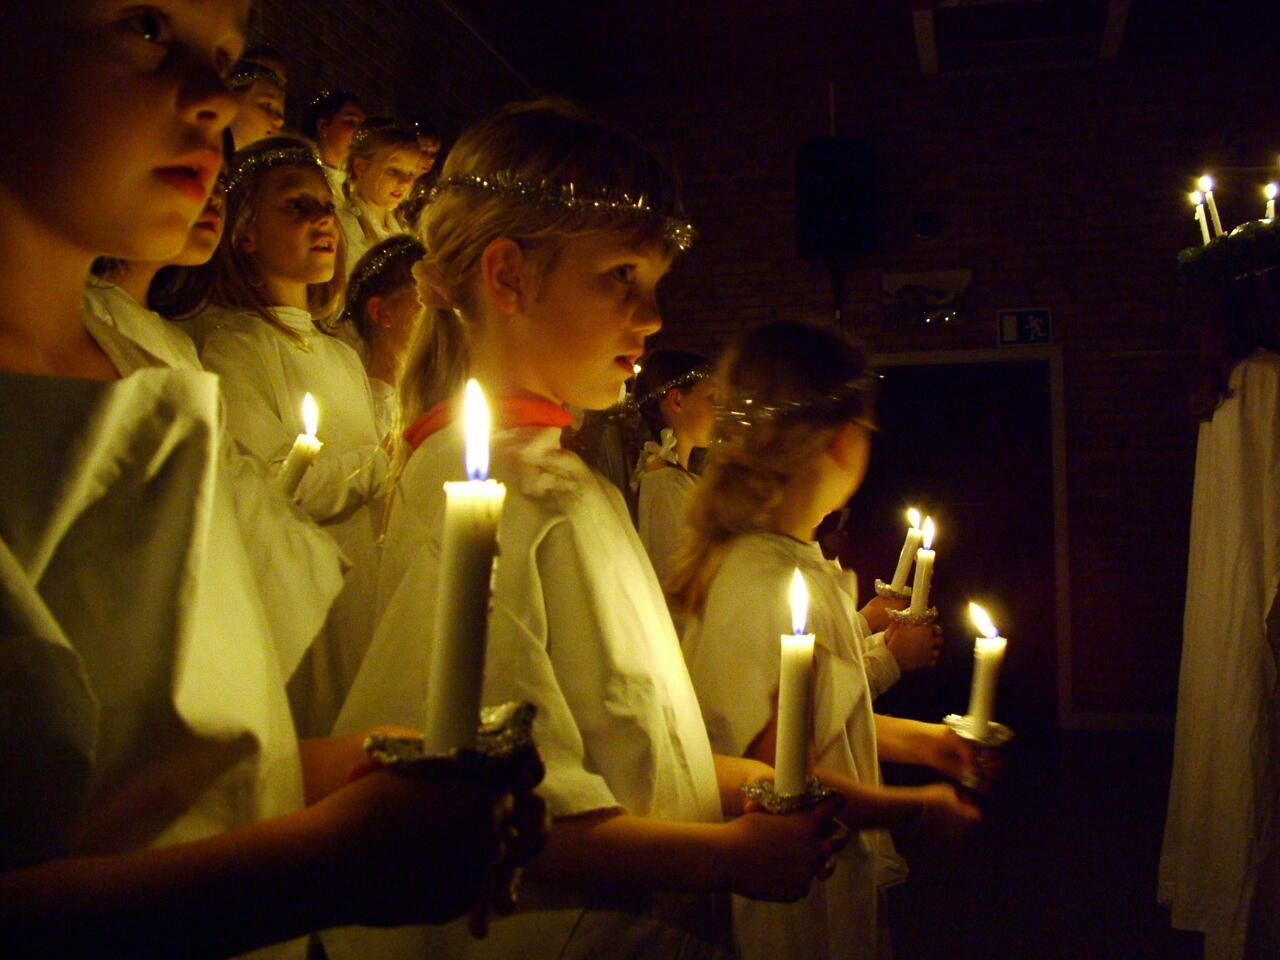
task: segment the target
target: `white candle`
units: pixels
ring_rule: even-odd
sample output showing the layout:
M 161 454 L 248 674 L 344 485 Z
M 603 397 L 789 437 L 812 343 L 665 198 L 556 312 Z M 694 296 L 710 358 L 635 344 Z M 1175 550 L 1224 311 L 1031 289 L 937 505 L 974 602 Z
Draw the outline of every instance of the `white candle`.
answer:
M 913 507 L 907 511 L 909 526 L 891 584 L 891 589 L 901 592 L 905 587 L 907 578 L 914 560 L 916 551 L 919 547 L 923 536 L 920 526 L 921 520 L 919 511 Z
M 1277 194 L 1280 189 L 1276 183 L 1272 182 L 1267 184 L 1264 188 L 1264 195 L 1266 202 L 1265 219 L 1275 219 L 1275 203 Z
M 1222 227 L 1213 193 L 1214 180 L 1206 174 L 1200 177 L 1197 183 L 1199 189 L 1203 191 L 1213 225 L 1215 237 L 1223 235 Z
M 914 616 L 923 616 L 928 607 L 928 603 L 932 572 L 935 558 L 935 551 L 931 549 L 935 533 L 935 526 L 930 516 L 926 517 L 923 525 L 922 538 L 922 546 L 916 551 L 915 570 L 909 613 Z
M 976 639 L 974 654 L 974 668 L 968 714 L 970 732 L 979 739 L 985 738 L 993 715 L 997 678 L 1006 648 L 1006 639 L 1000 636 L 986 611 L 977 603 L 970 603 L 969 608 L 970 617 L 983 635 Z
M 297 436 L 277 476 L 277 482 L 286 496 L 293 497 L 303 477 L 324 444 L 316 438 L 318 426 L 318 407 L 312 395 L 308 391 L 304 396 L 301 411 L 305 431 Z
M 468 380 L 464 402 L 467 481 L 444 483 L 446 499 L 428 690 L 424 744 L 427 752 L 440 753 L 459 747 L 473 747 L 479 718 L 484 671 L 487 624 L 494 556 L 497 551 L 497 531 L 505 494 L 505 485 L 488 479 L 489 410 L 476 380 Z
M 790 597 L 793 634 L 781 636 L 781 662 L 779 680 L 778 714 L 775 761 L 775 791 L 782 795 L 795 795 L 805 791 L 807 779 L 814 635 L 805 633 L 809 600 L 807 588 L 803 577 L 797 567 L 792 579 Z
M 1210 241 L 1210 235 L 1204 208 L 1204 199 L 1203 194 L 1199 191 L 1194 191 L 1189 195 L 1191 202 L 1196 206 L 1195 217 L 1201 231 L 1203 244 L 1207 245 Z

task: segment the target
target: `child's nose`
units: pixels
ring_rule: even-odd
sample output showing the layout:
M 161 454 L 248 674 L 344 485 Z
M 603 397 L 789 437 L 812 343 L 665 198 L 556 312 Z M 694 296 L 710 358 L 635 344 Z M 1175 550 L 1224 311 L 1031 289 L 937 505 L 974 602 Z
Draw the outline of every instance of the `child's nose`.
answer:
M 240 98 L 227 88 L 219 74 L 211 65 L 192 62 L 183 80 L 179 95 L 179 108 L 186 121 L 203 127 L 212 127 L 219 131 L 229 125 L 240 106 Z
M 634 325 L 637 331 L 642 333 L 646 337 L 651 336 L 659 332 L 663 324 L 655 297 L 645 297 L 634 315 Z

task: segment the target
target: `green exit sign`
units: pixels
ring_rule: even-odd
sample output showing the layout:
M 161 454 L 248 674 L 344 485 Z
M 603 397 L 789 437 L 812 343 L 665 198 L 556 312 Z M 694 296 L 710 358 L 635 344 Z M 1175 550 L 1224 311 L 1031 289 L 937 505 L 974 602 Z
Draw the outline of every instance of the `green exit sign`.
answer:
M 997 312 L 998 345 L 1019 345 L 1048 344 L 1051 340 L 1051 311 L 1047 308 L 1004 309 Z

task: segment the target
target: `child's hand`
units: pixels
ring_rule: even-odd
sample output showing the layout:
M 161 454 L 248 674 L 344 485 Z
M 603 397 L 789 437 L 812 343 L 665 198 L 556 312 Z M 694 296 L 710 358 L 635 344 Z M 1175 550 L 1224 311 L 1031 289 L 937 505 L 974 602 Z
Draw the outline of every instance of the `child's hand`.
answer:
M 503 781 L 468 774 L 434 781 L 377 769 L 333 793 L 310 810 L 319 832 L 315 840 L 321 858 L 316 878 L 321 894 L 335 898 L 335 915 L 349 922 L 376 925 L 445 922 L 473 911 L 473 930 L 483 930 L 488 907 L 510 913 L 518 872 L 545 844 L 546 818 L 544 802 L 531 791 L 541 774 L 541 762 L 514 767 Z
M 859 611 L 866 620 L 871 632 L 875 633 L 887 629 L 890 625 L 890 621 L 887 615 L 887 610 L 901 610 L 906 608 L 907 601 L 877 596 L 872 599 Z
M 976 768 L 976 759 L 973 747 L 944 724 L 929 724 L 930 729 L 926 745 L 923 762 L 953 780 L 960 780 L 964 774 L 973 772 Z
M 841 800 L 835 797 L 807 810 L 781 816 L 751 810 L 725 826 L 732 833 L 729 866 L 733 892 L 755 899 L 782 902 L 792 902 L 806 895 L 814 876 L 825 879 L 834 871 L 834 855 L 849 841 L 849 831 L 840 829 L 834 819 L 841 807 Z
M 891 623 L 886 631 L 886 644 L 903 672 L 935 666 L 940 656 L 943 640 L 942 627 L 936 624 L 914 625 Z
M 976 806 L 962 797 L 950 784 L 931 784 L 919 788 L 922 807 L 919 823 L 927 830 L 936 835 L 944 837 L 956 837 L 966 831 L 981 819 L 980 811 Z

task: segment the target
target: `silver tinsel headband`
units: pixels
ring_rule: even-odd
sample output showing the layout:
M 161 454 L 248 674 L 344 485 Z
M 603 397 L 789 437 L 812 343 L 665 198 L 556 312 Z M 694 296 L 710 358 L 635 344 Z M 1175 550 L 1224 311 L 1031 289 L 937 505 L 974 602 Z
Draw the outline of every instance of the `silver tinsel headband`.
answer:
M 412 141 L 416 144 L 418 135 L 415 129 L 409 124 L 394 118 L 384 117 L 375 117 L 367 120 L 358 127 L 352 139 L 352 147 L 359 147 L 374 134 L 383 133 L 391 135 L 393 139 L 402 140 L 406 142 Z
M 440 181 L 432 190 L 428 202 L 432 201 L 442 192 L 452 189 L 463 189 L 500 195 L 521 203 L 537 206 L 551 206 L 576 211 L 595 211 L 626 212 L 662 219 L 665 237 L 680 251 L 686 251 L 692 244 L 695 234 L 693 225 L 654 209 L 646 195 L 633 196 L 624 191 L 605 191 L 592 195 L 578 194 L 573 183 L 556 185 L 543 180 L 534 184 L 503 171 L 488 175 L 468 174 L 454 174 Z
M 256 151 L 251 149 L 233 156 L 227 177 L 226 190 L 228 195 L 234 193 L 249 179 L 277 166 L 294 165 L 313 167 L 323 175 L 324 169 L 318 156 L 311 147 L 300 142 L 294 145 Z
M 794 415 L 817 415 L 837 413 L 844 407 L 859 399 L 865 400 L 874 391 L 878 378 L 872 374 L 866 374 L 848 381 L 832 391 L 823 395 L 806 399 L 772 404 L 759 401 L 749 393 L 742 393 L 729 402 L 715 404 L 717 420 L 744 426 L 751 426 L 769 423 Z M 868 417 L 867 425 L 872 426 Z
M 683 388 L 711 376 L 713 372 L 710 367 L 694 369 L 669 380 L 652 389 L 636 400 L 637 406 L 643 406 L 656 400 L 661 400 L 670 390 Z
M 283 92 L 287 87 L 287 81 L 278 72 L 265 65 L 252 60 L 243 60 L 235 65 L 225 80 L 225 84 L 228 89 L 238 92 L 245 90 L 258 80 L 263 80 L 279 87 Z
M 364 287 L 379 277 L 389 265 L 407 256 L 411 256 L 414 261 L 422 259 L 426 254 L 425 246 L 412 235 L 404 234 L 392 237 L 384 241 L 374 248 L 375 252 L 361 261 L 351 275 L 348 281 L 346 297 L 346 307 L 343 312 L 343 316 L 352 317 L 351 311 L 361 297 Z

